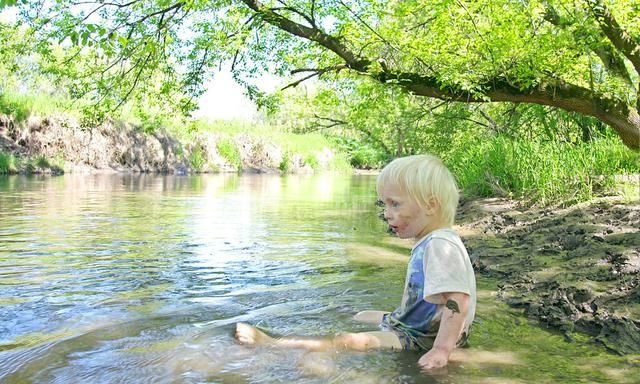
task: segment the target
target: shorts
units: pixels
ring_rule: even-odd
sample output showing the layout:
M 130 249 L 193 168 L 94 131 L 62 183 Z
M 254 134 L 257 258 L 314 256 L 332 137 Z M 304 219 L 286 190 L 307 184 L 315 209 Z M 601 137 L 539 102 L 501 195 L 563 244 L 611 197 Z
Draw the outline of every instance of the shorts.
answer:
M 379 327 L 383 331 L 393 332 L 398 338 L 403 350 L 408 351 L 414 351 L 423 352 L 431 349 L 435 340 L 435 335 L 431 336 L 416 336 L 412 334 L 407 330 L 399 326 L 391 324 L 388 319 L 389 314 L 385 314 Z
M 437 334 L 422 336 L 415 336 L 407 329 L 399 325 L 395 325 L 391 324 L 388 318 L 390 314 L 385 314 L 379 327 L 383 331 L 393 332 L 398 338 L 403 350 L 408 351 L 413 351 L 424 352 L 430 350 L 433 346 Z M 464 347 L 467 345 L 468 333 L 464 332 L 456 344 L 456 347 Z

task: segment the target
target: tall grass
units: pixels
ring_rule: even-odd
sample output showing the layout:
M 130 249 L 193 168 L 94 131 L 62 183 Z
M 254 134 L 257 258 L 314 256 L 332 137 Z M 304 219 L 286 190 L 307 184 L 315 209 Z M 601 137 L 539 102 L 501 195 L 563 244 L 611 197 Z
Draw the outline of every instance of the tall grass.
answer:
M 24 121 L 32 114 L 46 116 L 58 114 L 62 112 L 77 117 L 81 115 L 79 107 L 64 97 L 56 97 L 45 94 L 26 94 L 15 92 L 4 92 L 0 94 L 0 113 L 13 116 L 16 122 Z
M 595 196 L 614 192 L 616 175 L 636 174 L 640 172 L 640 155 L 628 149 L 616 138 L 600 138 L 591 142 L 576 144 L 561 142 L 543 142 L 516 140 L 498 136 L 490 140 L 470 147 L 449 159 L 448 164 L 456 175 L 461 187 L 471 194 L 483 196 L 505 196 L 527 200 L 542 204 L 547 204 L 564 201 L 573 202 L 589 200 Z
M 15 173 L 17 170 L 17 159 L 13 155 L 0 152 L 0 174 L 4 174 Z
M 221 157 L 227 161 L 228 163 L 233 165 L 236 169 L 240 170 L 242 166 L 242 163 L 240 151 L 236 145 L 232 140 L 228 139 L 224 139 L 217 142 L 216 148 Z

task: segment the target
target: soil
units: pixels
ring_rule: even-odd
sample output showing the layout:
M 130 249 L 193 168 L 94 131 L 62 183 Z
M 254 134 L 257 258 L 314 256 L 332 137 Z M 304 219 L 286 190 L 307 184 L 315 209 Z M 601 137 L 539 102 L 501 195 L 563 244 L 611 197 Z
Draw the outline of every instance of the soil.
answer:
M 230 138 L 215 132 L 197 132 L 184 142 L 161 130 L 146 132 L 130 123 L 108 120 L 95 127 L 84 127 L 72 117 L 63 115 L 46 117 L 30 116 L 26 121 L 16 122 L 12 116 L 0 114 L 0 152 L 10 153 L 22 160 L 11 173 L 78 173 L 133 172 L 179 174 L 218 172 L 278 173 L 285 167 L 289 173 L 313 173 L 313 168 L 305 162 L 302 156 L 294 153 L 286 157 L 284 149 L 274 143 L 259 137 L 240 135 Z M 220 153 L 219 146 L 231 142 L 238 152 L 231 160 L 229 154 Z M 318 157 L 318 166 L 323 168 L 334 154 L 321 152 Z
M 458 214 L 459 229 L 478 273 L 499 280 L 499 297 L 513 307 L 523 309 L 526 315 L 553 329 L 563 332 L 568 341 L 579 335 L 587 335 L 594 342 L 602 344 L 610 351 L 621 354 L 640 353 L 640 201 L 629 202 L 613 198 L 603 198 L 593 202 L 562 209 L 526 207 L 517 202 L 501 199 L 468 200 L 463 202 Z

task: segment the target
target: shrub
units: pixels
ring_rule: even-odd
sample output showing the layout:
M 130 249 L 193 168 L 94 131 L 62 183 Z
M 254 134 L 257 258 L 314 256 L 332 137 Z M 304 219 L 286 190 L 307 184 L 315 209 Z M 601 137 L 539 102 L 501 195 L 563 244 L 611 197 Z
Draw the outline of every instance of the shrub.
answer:
M 304 159 L 304 164 L 309 165 L 314 171 L 320 170 L 320 164 L 318 158 L 313 154 L 308 154 Z
M 203 169 L 206 162 L 203 149 L 199 146 L 195 146 L 189 155 L 188 159 L 191 167 L 195 172 L 201 172 Z
M 284 151 L 283 154 L 282 159 L 279 165 L 279 168 L 282 173 L 288 173 L 290 170 L 291 165 L 290 162 L 290 152 L 288 151 Z
M 242 166 L 242 163 L 239 149 L 237 147 L 233 141 L 229 139 L 220 139 L 216 144 L 216 148 L 220 156 L 237 169 L 240 170 Z
M 0 152 L 0 174 L 4 174 L 13 173 L 17 171 L 16 166 L 16 159 L 13 155 Z

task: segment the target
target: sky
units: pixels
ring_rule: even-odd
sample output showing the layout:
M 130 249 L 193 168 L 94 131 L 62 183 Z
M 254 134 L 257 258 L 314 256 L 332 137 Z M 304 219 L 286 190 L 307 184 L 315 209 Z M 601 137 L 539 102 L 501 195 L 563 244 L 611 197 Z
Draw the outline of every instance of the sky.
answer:
M 243 88 L 232 79 L 231 73 L 226 70 L 215 75 L 215 77 L 206 84 L 207 91 L 199 98 L 199 108 L 194 114 L 195 117 L 207 117 L 213 119 L 229 119 L 252 120 L 257 114 L 256 105 L 243 94 Z
M 224 67 L 221 71 L 215 74 L 213 79 L 205 84 L 207 91 L 199 98 L 199 109 L 194 114 L 195 117 L 205 117 L 213 119 L 238 120 L 252 120 L 258 116 L 257 106 L 248 98 L 244 94 L 244 88 L 237 84 L 233 79 L 229 69 Z M 269 92 L 275 90 L 279 85 L 281 80 L 275 76 L 271 75 L 265 75 L 258 80 L 260 90 Z

